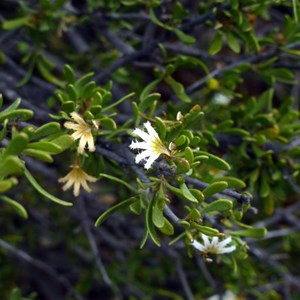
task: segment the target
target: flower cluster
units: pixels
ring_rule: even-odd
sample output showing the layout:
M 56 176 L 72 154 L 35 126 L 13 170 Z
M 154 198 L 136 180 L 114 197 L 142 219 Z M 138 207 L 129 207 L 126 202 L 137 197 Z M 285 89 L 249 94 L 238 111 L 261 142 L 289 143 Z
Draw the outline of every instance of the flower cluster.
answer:
M 162 154 L 170 156 L 170 152 L 160 139 L 157 133 L 150 123 L 151 122 L 147 122 L 143 124 L 147 131 L 147 132 L 140 130 L 142 129 L 136 128 L 133 132 L 133 134 L 138 136 L 143 140 L 142 142 L 132 141 L 129 147 L 132 149 L 139 149 L 144 150 L 136 155 L 136 164 L 145 159 L 145 168 L 148 169 L 152 166 L 153 162 Z M 64 126 L 68 129 L 75 131 L 70 136 L 75 140 L 79 140 L 78 153 L 83 154 L 87 144 L 87 149 L 91 152 L 95 151 L 94 139 L 92 133 L 92 128 L 77 112 L 72 112 L 71 116 L 74 122 L 65 122 Z M 71 167 L 72 169 L 66 176 L 59 179 L 59 182 L 66 183 L 63 187 L 64 192 L 72 186 L 74 186 L 73 195 L 78 197 L 81 185 L 87 192 L 91 191 L 86 181 L 95 182 L 97 179 L 84 172 L 81 168 L 77 160 Z M 99 124 L 95 121 L 93 121 L 93 125 L 97 130 Z
M 213 237 L 211 238 L 204 234 L 202 234 L 201 238 L 202 236 L 203 244 L 196 240 L 193 240 L 191 244 L 196 249 L 205 254 L 211 253 L 214 254 L 221 254 L 233 252 L 236 248 L 236 245 L 226 246 L 231 243 L 232 239 L 231 237 L 227 237 L 227 238 L 221 241 L 220 242 L 218 237 Z
M 77 150 L 79 154 L 83 154 L 87 144 L 87 149 L 91 152 L 95 152 L 95 148 L 94 139 L 92 133 L 92 127 L 76 112 L 72 112 L 71 116 L 74 122 L 67 121 L 63 124 L 66 128 L 75 131 L 70 136 L 75 140 L 79 140 L 79 144 Z M 73 186 L 73 193 L 75 197 L 79 196 L 80 189 L 82 186 L 84 190 L 91 193 L 91 190 L 87 183 L 88 182 L 94 182 L 98 179 L 91 176 L 84 172 L 79 163 L 79 159 L 77 158 L 74 164 L 70 166 L 71 170 L 66 176 L 61 178 L 58 181 L 61 183 L 65 183 L 62 190 L 66 191 Z M 93 125 L 97 130 L 99 125 L 97 121 L 93 121 Z

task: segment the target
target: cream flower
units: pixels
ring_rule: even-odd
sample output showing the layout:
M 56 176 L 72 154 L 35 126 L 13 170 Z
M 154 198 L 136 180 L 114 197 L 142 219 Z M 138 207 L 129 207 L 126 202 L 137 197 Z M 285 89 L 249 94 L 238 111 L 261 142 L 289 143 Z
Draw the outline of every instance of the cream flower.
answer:
M 65 183 L 62 189 L 65 191 L 74 186 L 73 191 L 74 196 L 77 197 L 79 194 L 80 189 L 81 185 L 83 187 L 85 191 L 90 192 L 92 191 L 88 185 L 87 182 L 94 182 L 98 179 L 96 178 L 91 176 L 84 172 L 81 168 L 78 163 L 74 163 L 76 164 L 70 166 L 72 169 L 66 176 L 59 179 L 58 181 L 62 183 Z
M 192 246 L 198 250 L 206 254 L 208 253 L 219 254 L 229 253 L 235 250 L 236 246 L 233 245 L 228 247 L 227 246 L 232 240 L 231 236 L 227 238 L 220 242 L 218 237 L 213 237 L 211 238 L 202 233 L 202 237 L 203 243 L 201 243 L 197 241 L 196 240 L 192 241 Z
M 67 129 L 70 129 L 76 131 L 70 136 L 75 140 L 79 139 L 78 151 L 81 155 L 84 151 L 86 144 L 88 145 L 88 149 L 90 152 L 94 152 L 95 150 L 94 138 L 93 138 L 91 126 L 85 122 L 85 120 L 77 113 L 72 111 L 71 116 L 75 122 L 65 122 L 64 125 Z M 98 128 L 98 124 L 95 120 L 93 124 L 97 130 Z
M 170 155 L 170 152 L 160 139 L 157 133 L 150 123 L 151 122 L 147 122 L 143 124 L 148 133 L 138 128 L 133 131 L 133 133 L 141 138 L 144 142 L 132 141 L 129 147 L 132 149 L 142 149 L 143 151 L 136 155 L 136 163 L 138 163 L 142 160 L 146 160 L 145 169 L 149 169 L 155 160 L 162 154 Z

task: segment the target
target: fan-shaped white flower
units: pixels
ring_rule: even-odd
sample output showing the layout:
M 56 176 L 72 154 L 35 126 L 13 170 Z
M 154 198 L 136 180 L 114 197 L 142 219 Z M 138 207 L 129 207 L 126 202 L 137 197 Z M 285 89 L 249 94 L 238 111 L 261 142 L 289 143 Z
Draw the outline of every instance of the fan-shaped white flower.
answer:
M 95 151 L 95 147 L 94 140 L 92 133 L 92 129 L 90 125 L 86 123 L 84 119 L 77 113 L 72 111 L 71 115 L 72 119 L 76 122 L 69 122 L 69 121 L 64 123 L 64 126 L 68 129 L 74 130 L 74 133 L 70 136 L 75 140 L 79 139 L 78 151 L 81 155 L 84 151 L 86 144 L 88 145 L 88 149 L 91 153 Z M 95 120 L 93 124 L 97 130 L 98 128 L 98 124 Z
M 129 147 L 132 149 L 142 149 L 143 151 L 136 155 L 136 163 L 138 163 L 142 160 L 146 160 L 145 169 L 149 169 L 155 160 L 162 154 L 169 156 L 170 152 L 160 139 L 157 133 L 150 123 L 151 122 L 147 122 L 143 124 L 147 131 L 147 132 L 137 128 L 132 132 L 141 138 L 144 142 L 132 141 Z
M 210 253 L 217 254 L 221 254 L 233 252 L 236 248 L 235 244 L 231 246 L 226 246 L 230 243 L 231 243 L 232 239 L 231 237 L 227 237 L 227 238 L 221 241 L 220 242 L 218 237 L 209 237 L 202 233 L 202 237 L 203 243 L 198 242 L 197 240 L 193 240 L 192 242 L 192 246 L 201 252 L 206 253 L 204 254 Z
M 98 179 L 96 178 L 91 176 L 82 170 L 78 163 L 74 163 L 76 164 L 70 166 L 72 170 L 64 177 L 60 178 L 58 181 L 62 183 L 65 183 L 62 189 L 65 191 L 74 186 L 73 193 L 76 198 L 79 194 L 81 185 L 88 193 L 92 191 L 88 185 L 87 182 L 94 182 Z

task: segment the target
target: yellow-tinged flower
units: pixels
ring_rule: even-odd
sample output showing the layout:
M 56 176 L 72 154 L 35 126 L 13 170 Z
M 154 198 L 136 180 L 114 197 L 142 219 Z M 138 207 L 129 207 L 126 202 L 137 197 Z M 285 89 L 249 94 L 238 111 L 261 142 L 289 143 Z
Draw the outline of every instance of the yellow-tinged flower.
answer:
M 76 164 L 70 166 L 72 170 L 64 177 L 60 178 L 58 181 L 66 184 L 61 188 L 65 191 L 74 186 L 73 189 L 73 193 L 76 198 L 79 194 L 81 185 L 83 187 L 85 191 L 90 192 L 92 191 L 88 185 L 87 182 L 94 182 L 98 179 L 94 177 L 89 175 L 82 170 L 78 163 L 74 163 Z
M 95 151 L 95 147 L 94 140 L 92 133 L 92 129 L 90 125 L 86 123 L 84 119 L 77 113 L 72 111 L 71 115 L 72 119 L 76 122 L 69 122 L 69 121 L 64 123 L 64 126 L 68 129 L 74 130 L 74 133 L 70 136 L 75 140 L 79 139 L 78 151 L 81 155 L 84 151 L 86 144 L 88 145 L 88 149 L 91 153 Z M 97 130 L 98 128 L 98 123 L 95 121 L 93 121 L 93 125 L 94 125 Z
M 151 125 L 149 121 L 143 124 L 148 133 L 138 128 L 134 129 L 133 133 L 141 138 L 144 142 L 132 141 L 129 147 L 132 149 L 142 149 L 143 151 L 136 155 L 136 163 L 138 163 L 142 160 L 146 160 L 145 169 L 149 169 L 153 163 L 161 154 L 165 154 L 170 157 L 170 152 L 160 139 L 155 129 Z
M 196 240 L 192 241 L 192 246 L 198 250 L 206 254 L 208 253 L 219 254 L 229 253 L 235 250 L 236 248 L 235 244 L 231 246 L 227 246 L 230 242 L 231 244 L 232 238 L 228 237 L 222 241 L 221 240 L 220 242 L 218 237 L 213 237 L 211 238 L 202 233 L 202 237 L 203 243 L 201 243 L 197 241 Z

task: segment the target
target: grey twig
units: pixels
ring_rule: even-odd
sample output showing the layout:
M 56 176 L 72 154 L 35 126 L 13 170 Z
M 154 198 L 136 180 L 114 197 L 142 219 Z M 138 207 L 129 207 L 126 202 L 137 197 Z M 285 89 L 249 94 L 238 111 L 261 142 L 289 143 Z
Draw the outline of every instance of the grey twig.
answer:
M 69 294 L 73 295 L 73 297 L 77 300 L 83 300 L 83 298 L 76 291 L 71 284 L 68 279 L 60 274 L 54 269 L 50 266 L 46 264 L 42 261 L 31 256 L 27 253 L 22 250 L 16 248 L 5 241 L 1 239 L 0 240 L 0 247 L 1 247 L 5 250 L 11 255 L 44 272 L 50 276 L 56 281 L 58 282 L 65 287 Z
M 183 269 L 179 255 L 177 253 L 175 260 L 175 264 L 176 270 L 180 280 L 181 284 L 186 295 L 186 299 L 191 300 L 195 299 L 194 298 L 193 294 L 187 279 L 184 269 Z
M 195 256 L 196 262 L 197 264 L 200 269 L 202 274 L 206 280 L 213 290 L 217 291 L 217 284 L 212 276 L 209 271 L 202 257 L 198 255 Z
M 85 205 L 83 197 L 79 197 L 78 200 L 78 207 L 80 211 L 82 226 L 85 232 L 89 242 L 97 267 L 100 273 L 105 284 L 111 288 L 112 290 L 116 290 L 115 289 L 111 280 L 108 275 L 102 260 L 98 247 L 90 227 L 90 224 L 88 216 Z

